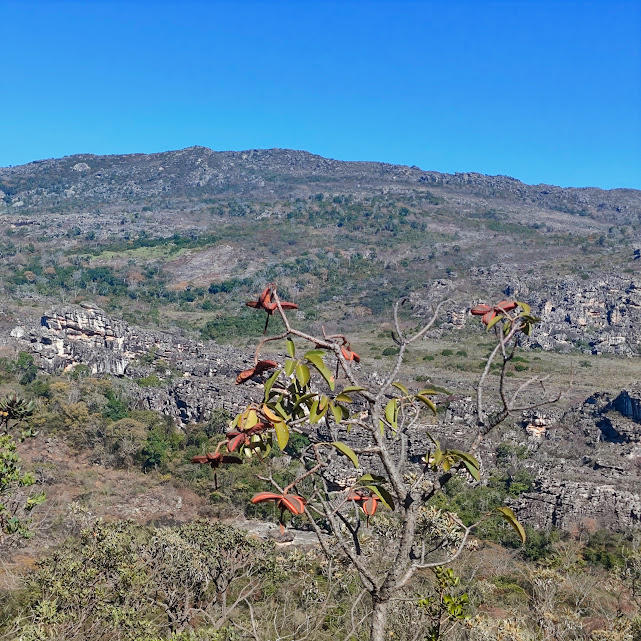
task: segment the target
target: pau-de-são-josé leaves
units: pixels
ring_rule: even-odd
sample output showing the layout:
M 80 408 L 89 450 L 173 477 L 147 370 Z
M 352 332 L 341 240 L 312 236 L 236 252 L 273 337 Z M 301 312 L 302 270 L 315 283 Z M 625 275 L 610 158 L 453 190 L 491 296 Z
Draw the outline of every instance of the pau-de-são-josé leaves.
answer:
M 273 423 L 275 430 L 278 444 L 280 449 L 284 451 L 288 443 L 290 435 L 289 429 L 287 425 L 284 421 L 280 420 Z
M 398 400 L 395 398 L 389 400 L 385 408 L 385 417 L 387 421 L 395 432 L 397 430 L 398 420 Z
M 437 393 L 433 390 L 422 390 L 414 397 L 419 400 L 427 406 L 436 416 L 437 412 L 437 408 L 435 404 L 429 397 L 429 395 L 433 395 Z
M 314 366 L 326 381 L 332 391 L 334 391 L 335 383 L 334 377 L 324 362 L 320 350 L 309 350 L 303 357 Z
M 373 492 L 378 496 L 385 507 L 394 511 L 395 507 L 394 501 L 392 496 L 385 486 L 387 480 L 385 477 L 368 473 L 360 477 L 357 481 L 357 486 L 363 487 Z
M 409 396 L 409 392 L 408 390 L 402 383 L 398 382 L 394 382 L 393 381 L 392 386 L 400 390 L 405 396 Z
M 525 531 L 523 527 L 518 520 L 512 509 L 508 507 L 498 507 L 497 510 L 501 515 L 514 529 L 517 533 L 520 538 L 522 543 L 525 543 L 526 539 L 526 535 Z
M 435 468 L 441 466 L 446 473 L 458 462 L 462 462 L 468 472 L 477 482 L 480 481 L 480 462 L 471 454 L 457 450 L 442 450 L 439 445 L 431 455 L 424 457 L 425 462 Z
M 294 342 L 291 338 L 287 338 L 286 342 L 288 355 L 292 358 L 295 358 L 295 346 Z
M 356 469 L 359 467 L 359 464 L 357 456 L 351 448 L 345 444 L 339 441 L 329 443 L 338 450 L 342 454 L 348 457 Z

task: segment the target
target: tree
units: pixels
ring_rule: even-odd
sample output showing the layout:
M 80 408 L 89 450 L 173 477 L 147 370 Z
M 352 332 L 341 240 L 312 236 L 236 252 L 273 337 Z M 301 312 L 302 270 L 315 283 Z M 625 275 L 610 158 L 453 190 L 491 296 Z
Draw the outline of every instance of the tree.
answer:
M 252 503 L 273 502 L 280 511 L 282 529 L 287 519 L 306 516 L 328 558 L 340 553 L 358 573 L 363 587 L 359 600 L 368 595 L 371 611 L 369 618 L 370 641 L 384 640 L 391 606 L 395 599 L 421 599 L 412 589 L 417 572 L 430 569 L 438 571 L 460 555 L 477 523 L 467 527 L 456 515 L 431 508 L 429 502 L 453 477 L 463 475 L 478 484 L 481 467 L 475 453 L 483 438 L 512 412 L 526 410 L 516 404 L 522 392 L 538 380 L 529 379 L 508 396 L 505 378 L 521 334 L 529 335 L 537 321 L 527 304 L 507 300 L 493 306 L 479 305 L 471 310 L 497 339 L 478 381 L 476 399 L 476 428 L 467 451 L 443 448 L 425 425 L 423 410 L 437 414 L 434 389 L 411 391 L 397 379 L 408 347 L 425 336 L 437 319 L 441 304 L 424 327 L 411 335 L 404 332 L 398 315 L 405 299 L 394 306 L 395 342 L 399 351 L 391 373 L 378 385 L 367 379 L 353 366 L 361 360 L 343 334 L 314 336 L 293 327 L 286 312 L 297 306 L 279 299 L 275 286 L 270 284 L 250 306 L 281 317 L 285 329 L 280 334 L 262 339 L 257 347 L 254 367 L 238 374 L 239 384 L 275 369 L 264 383 L 263 402 L 250 404 L 233 419 L 227 438 L 219 443 L 215 452 L 194 457 L 193 462 L 218 467 L 252 455 L 268 461 L 274 438 L 283 451 L 292 433 L 302 433 L 312 440 L 301 456 L 302 472 L 285 487 L 279 486 L 270 472 L 261 477 L 275 489 L 257 494 Z M 274 361 L 258 359 L 267 342 L 285 340 L 289 357 L 282 367 Z M 491 366 L 499 360 L 498 405 L 490 412 L 484 397 Z M 408 442 L 422 438 L 424 454 L 418 464 L 408 461 Z M 526 534 L 509 507 L 500 507 L 497 513 L 509 522 L 524 542 Z M 375 526 L 382 507 L 391 511 L 382 528 Z M 313 347 L 298 357 L 294 338 Z M 430 639 L 439 639 L 440 623 L 432 627 Z M 535 406 L 556 401 L 559 397 L 546 399 Z M 346 470 L 346 461 L 357 471 Z M 335 375 L 329 368 L 335 364 Z
M 21 461 L 17 453 L 17 444 L 36 435 L 30 428 L 20 429 L 22 424 L 33 412 L 35 407 L 33 401 L 28 402 L 14 394 L 0 400 L 0 545 L 6 544 L 11 537 L 18 536 L 26 537 L 30 536 L 31 510 L 45 500 L 44 493 L 30 492 L 25 489 L 36 483 L 33 474 L 22 472 Z

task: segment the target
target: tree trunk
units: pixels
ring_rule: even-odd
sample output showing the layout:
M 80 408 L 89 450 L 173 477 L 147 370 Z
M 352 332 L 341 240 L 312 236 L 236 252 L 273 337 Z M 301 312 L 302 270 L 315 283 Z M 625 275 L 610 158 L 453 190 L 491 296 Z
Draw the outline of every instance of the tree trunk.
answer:
M 385 637 L 385 628 L 388 614 L 389 600 L 382 601 L 374 598 L 373 603 L 373 609 L 371 618 L 370 637 L 370 641 L 384 641 Z

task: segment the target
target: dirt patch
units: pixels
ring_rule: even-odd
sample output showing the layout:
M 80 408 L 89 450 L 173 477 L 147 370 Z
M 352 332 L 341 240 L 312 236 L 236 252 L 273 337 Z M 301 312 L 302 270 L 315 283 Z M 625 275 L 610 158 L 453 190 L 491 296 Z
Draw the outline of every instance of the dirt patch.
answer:
M 176 285 L 186 282 L 193 286 L 206 286 L 213 282 L 219 282 L 233 277 L 242 278 L 250 276 L 256 272 L 258 267 L 249 262 L 241 250 L 226 244 L 223 244 L 201 250 L 189 250 L 176 259 L 165 264 L 166 271 L 171 274 L 171 282 Z

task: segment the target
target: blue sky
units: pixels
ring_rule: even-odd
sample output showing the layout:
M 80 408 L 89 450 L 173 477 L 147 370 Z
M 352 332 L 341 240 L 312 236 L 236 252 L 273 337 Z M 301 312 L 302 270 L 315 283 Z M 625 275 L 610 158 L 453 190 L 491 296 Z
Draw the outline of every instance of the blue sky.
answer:
M 77 153 L 112 154 L 161 151 L 201 144 L 217 150 L 281 147 L 303 149 L 329 157 L 348 160 L 376 160 L 447 172 L 473 171 L 514 176 L 528 183 L 641 188 L 641 1 L 467 0 L 396 2 L 299 0 L 181 2 L 0 0 L 2 95 L 0 102 L 0 167 Z

